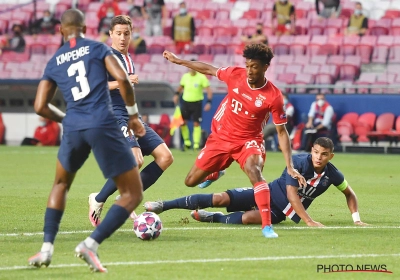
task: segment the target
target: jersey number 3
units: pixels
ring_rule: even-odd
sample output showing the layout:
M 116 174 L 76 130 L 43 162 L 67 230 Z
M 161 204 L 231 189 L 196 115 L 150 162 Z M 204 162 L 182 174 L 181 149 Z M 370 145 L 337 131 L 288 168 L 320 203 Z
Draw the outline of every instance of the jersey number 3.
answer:
M 68 71 L 68 76 L 71 77 L 75 76 L 77 71 L 79 73 L 76 77 L 76 82 L 80 84 L 80 89 L 76 86 L 72 88 L 71 89 L 72 94 L 75 101 L 79 100 L 85 97 L 89 94 L 90 90 L 89 84 L 86 75 L 86 71 L 85 66 L 83 61 L 81 61 L 71 64 L 67 71 Z

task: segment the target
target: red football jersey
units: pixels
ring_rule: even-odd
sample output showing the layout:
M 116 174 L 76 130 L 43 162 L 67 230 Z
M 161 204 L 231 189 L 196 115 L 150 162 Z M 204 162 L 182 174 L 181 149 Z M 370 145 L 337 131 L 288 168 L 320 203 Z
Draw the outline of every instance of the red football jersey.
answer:
M 260 88 L 251 88 L 248 83 L 245 68 L 237 67 L 218 68 L 217 75 L 218 79 L 225 82 L 228 87 L 228 91 L 227 95 L 222 101 L 213 118 L 212 125 L 212 132 L 217 134 L 221 138 L 230 141 L 241 140 L 262 137 L 262 130 L 272 113 L 273 123 L 277 125 L 285 124 L 287 120 L 284 109 L 283 97 L 280 90 L 269 81 L 267 79 L 265 84 Z

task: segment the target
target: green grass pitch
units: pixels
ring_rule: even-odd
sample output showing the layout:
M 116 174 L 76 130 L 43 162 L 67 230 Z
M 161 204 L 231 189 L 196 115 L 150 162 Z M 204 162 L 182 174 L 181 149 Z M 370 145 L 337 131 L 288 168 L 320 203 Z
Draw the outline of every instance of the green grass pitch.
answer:
M 260 226 L 246 226 L 200 223 L 190 218 L 190 210 L 173 210 L 160 214 L 164 229 L 158 240 L 147 242 L 137 239 L 132 230 L 132 222 L 128 220 L 121 229 L 101 245 L 99 251 L 100 258 L 110 273 L 95 276 L 100 279 L 301 279 L 400 279 L 400 235 L 398 190 L 400 186 L 399 156 L 393 155 L 338 154 L 331 160 L 343 173 L 358 196 L 360 214 L 363 221 L 372 225 L 367 228 L 354 227 L 344 196 L 333 186 L 322 196 L 315 201 L 309 210 L 311 217 L 327 226 L 323 229 L 307 228 L 303 222 L 297 225 L 289 220 L 274 227 L 280 238 L 271 240 L 262 236 Z M 87 195 L 99 191 L 105 181 L 92 155 L 79 172 L 68 196 L 67 208 L 55 244 L 55 251 L 50 268 L 28 269 L 27 259 L 39 250 L 42 242 L 43 214 L 54 177 L 57 148 L 35 147 L 2 147 L 0 149 L 0 279 L 91 279 L 95 277 L 81 260 L 74 257 L 74 248 L 82 240 L 88 236 L 93 229 L 88 219 Z M 236 162 L 228 169 L 225 176 L 205 190 L 183 186 L 184 179 L 196 157 L 195 153 L 173 150 L 175 161 L 155 185 L 145 192 L 143 200 L 171 199 L 189 194 L 219 192 L 230 188 L 251 186 Z M 393 274 L 360 272 L 344 273 L 327 273 L 317 272 L 318 265 L 336 265 L 383 265 Z M 279 177 L 285 164 L 281 154 L 269 152 L 263 174 L 269 181 Z M 108 201 L 103 213 L 104 217 L 115 196 Z M 140 213 L 145 210 L 141 204 L 135 212 Z M 151 157 L 145 157 L 145 164 L 150 163 Z

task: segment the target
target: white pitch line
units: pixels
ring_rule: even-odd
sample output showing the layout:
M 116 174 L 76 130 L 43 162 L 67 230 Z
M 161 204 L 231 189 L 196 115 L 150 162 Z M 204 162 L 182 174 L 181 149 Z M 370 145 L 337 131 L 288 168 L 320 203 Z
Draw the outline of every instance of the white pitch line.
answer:
M 337 226 L 315 227 L 282 227 L 276 226 L 275 229 L 276 231 L 283 230 L 329 230 L 352 229 L 356 229 L 360 230 L 369 229 L 400 229 L 400 226 Z M 170 231 L 179 231 L 202 230 L 260 230 L 260 227 L 220 227 L 217 226 L 213 227 L 183 227 L 163 228 L 163 230 Z M 26 233 L 1 233 L 0 237 L 11 237 L 32 236 L 43 235 L 43 232 L 28 232 Z M 92 233 L 94 230 L 83 230 L 79 231 L 61 231 L 57 233 L 60 235 L 81 234 L 88 233 Z M 121 229 L 117 232 L 131 232 L 131 229 Z
M 339 255 L 322 255 L 294 256 L 272 256 L 268 257 L 240 258 L 227 258 L 205 259 L 162 260 L 154 261 L 139 261 L 121 262 L 117 262 L 103 263 L 104 266 L 119 266 L 142 265 L 149 265 L 172 264 L 199 263 L 207 263 L 230 262 L 236 262 L 259 261 L 282 261 L 289 260 L 312 259 L 326 259 L 341 258 L 339 259 L 348 258 L 368 258 L 391 257 L 400 257 L 400 253 L 396 253 L 394 254 L 353 254 L 347 255 L 343 254 Z M 88 266 L 85 264 L 61 264 L 57 265 L 50 265 L 49 268 L 81 267 Z M 0 271 L 9 270 L 23 270 L 28 269 L 33 267 L 23 266 L 12 266 L 8 267 L 0 267 Z

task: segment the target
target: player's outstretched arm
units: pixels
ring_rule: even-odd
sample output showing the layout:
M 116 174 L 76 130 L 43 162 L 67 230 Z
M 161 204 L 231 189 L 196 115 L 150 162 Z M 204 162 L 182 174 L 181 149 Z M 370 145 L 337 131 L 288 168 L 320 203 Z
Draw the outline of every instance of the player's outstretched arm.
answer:
M 279 143 L 286 163 L 287 169 L 288 174 L 293 178 L 297 179 L 299 183 L 300 186 L 306 186 L 306 181 L 302 175 L 295 169 L 294 168 L 292 158 L 292 154 L 290 141 L 288 133 L 286 129 L 285 125 L 276 125 L 276 127 L 278 138 Z
M 212 65 L 203 62 L 197 61 L 192 61 L 184 60 L 179 58 L 173 53 L 169 51 L 164 51 L 163 53 L 163 57 L 167 59 L 169 61 L 176 64 L 184 66 L 201 73 L 207 75 L 209 75 L 216 76 L 218 68 Z
M 300 200 L 299 196 L 298 195 L 298 187 L 289 185 L 286 186 L 287 192 L 287 196 L 290 203 L 293 208 L 293 209 L 297 214 L 308 226 L 313 227 L 323 227 L 324 225 L 320 223 L 313 220 L 306 211 L 303 205 Z
M 355 193 L 349 185 L 348 184 L 347 188 L 342 191 L 345 196 L 346 196 L 347 204 L 349 209 L 352 214 L 352 219 L 353 217 L 354 224 L 362 226 L 367 226 L 368 224 L 362 222 L 360 218 L 360 216 L 358 212 L 358 202 L 357 197 Z
M 56 92 L 57 87 L 55 83 L 51 81 L 47 80 L 42 80 L 39 84 L 35 100 L 34 106 L 35 112 L 39 115 L 43 117 L 61 123 L 65 115 L 65 113 L 60 110 L 56 107 L 51 104 L 50 103 L 54 96 Z

